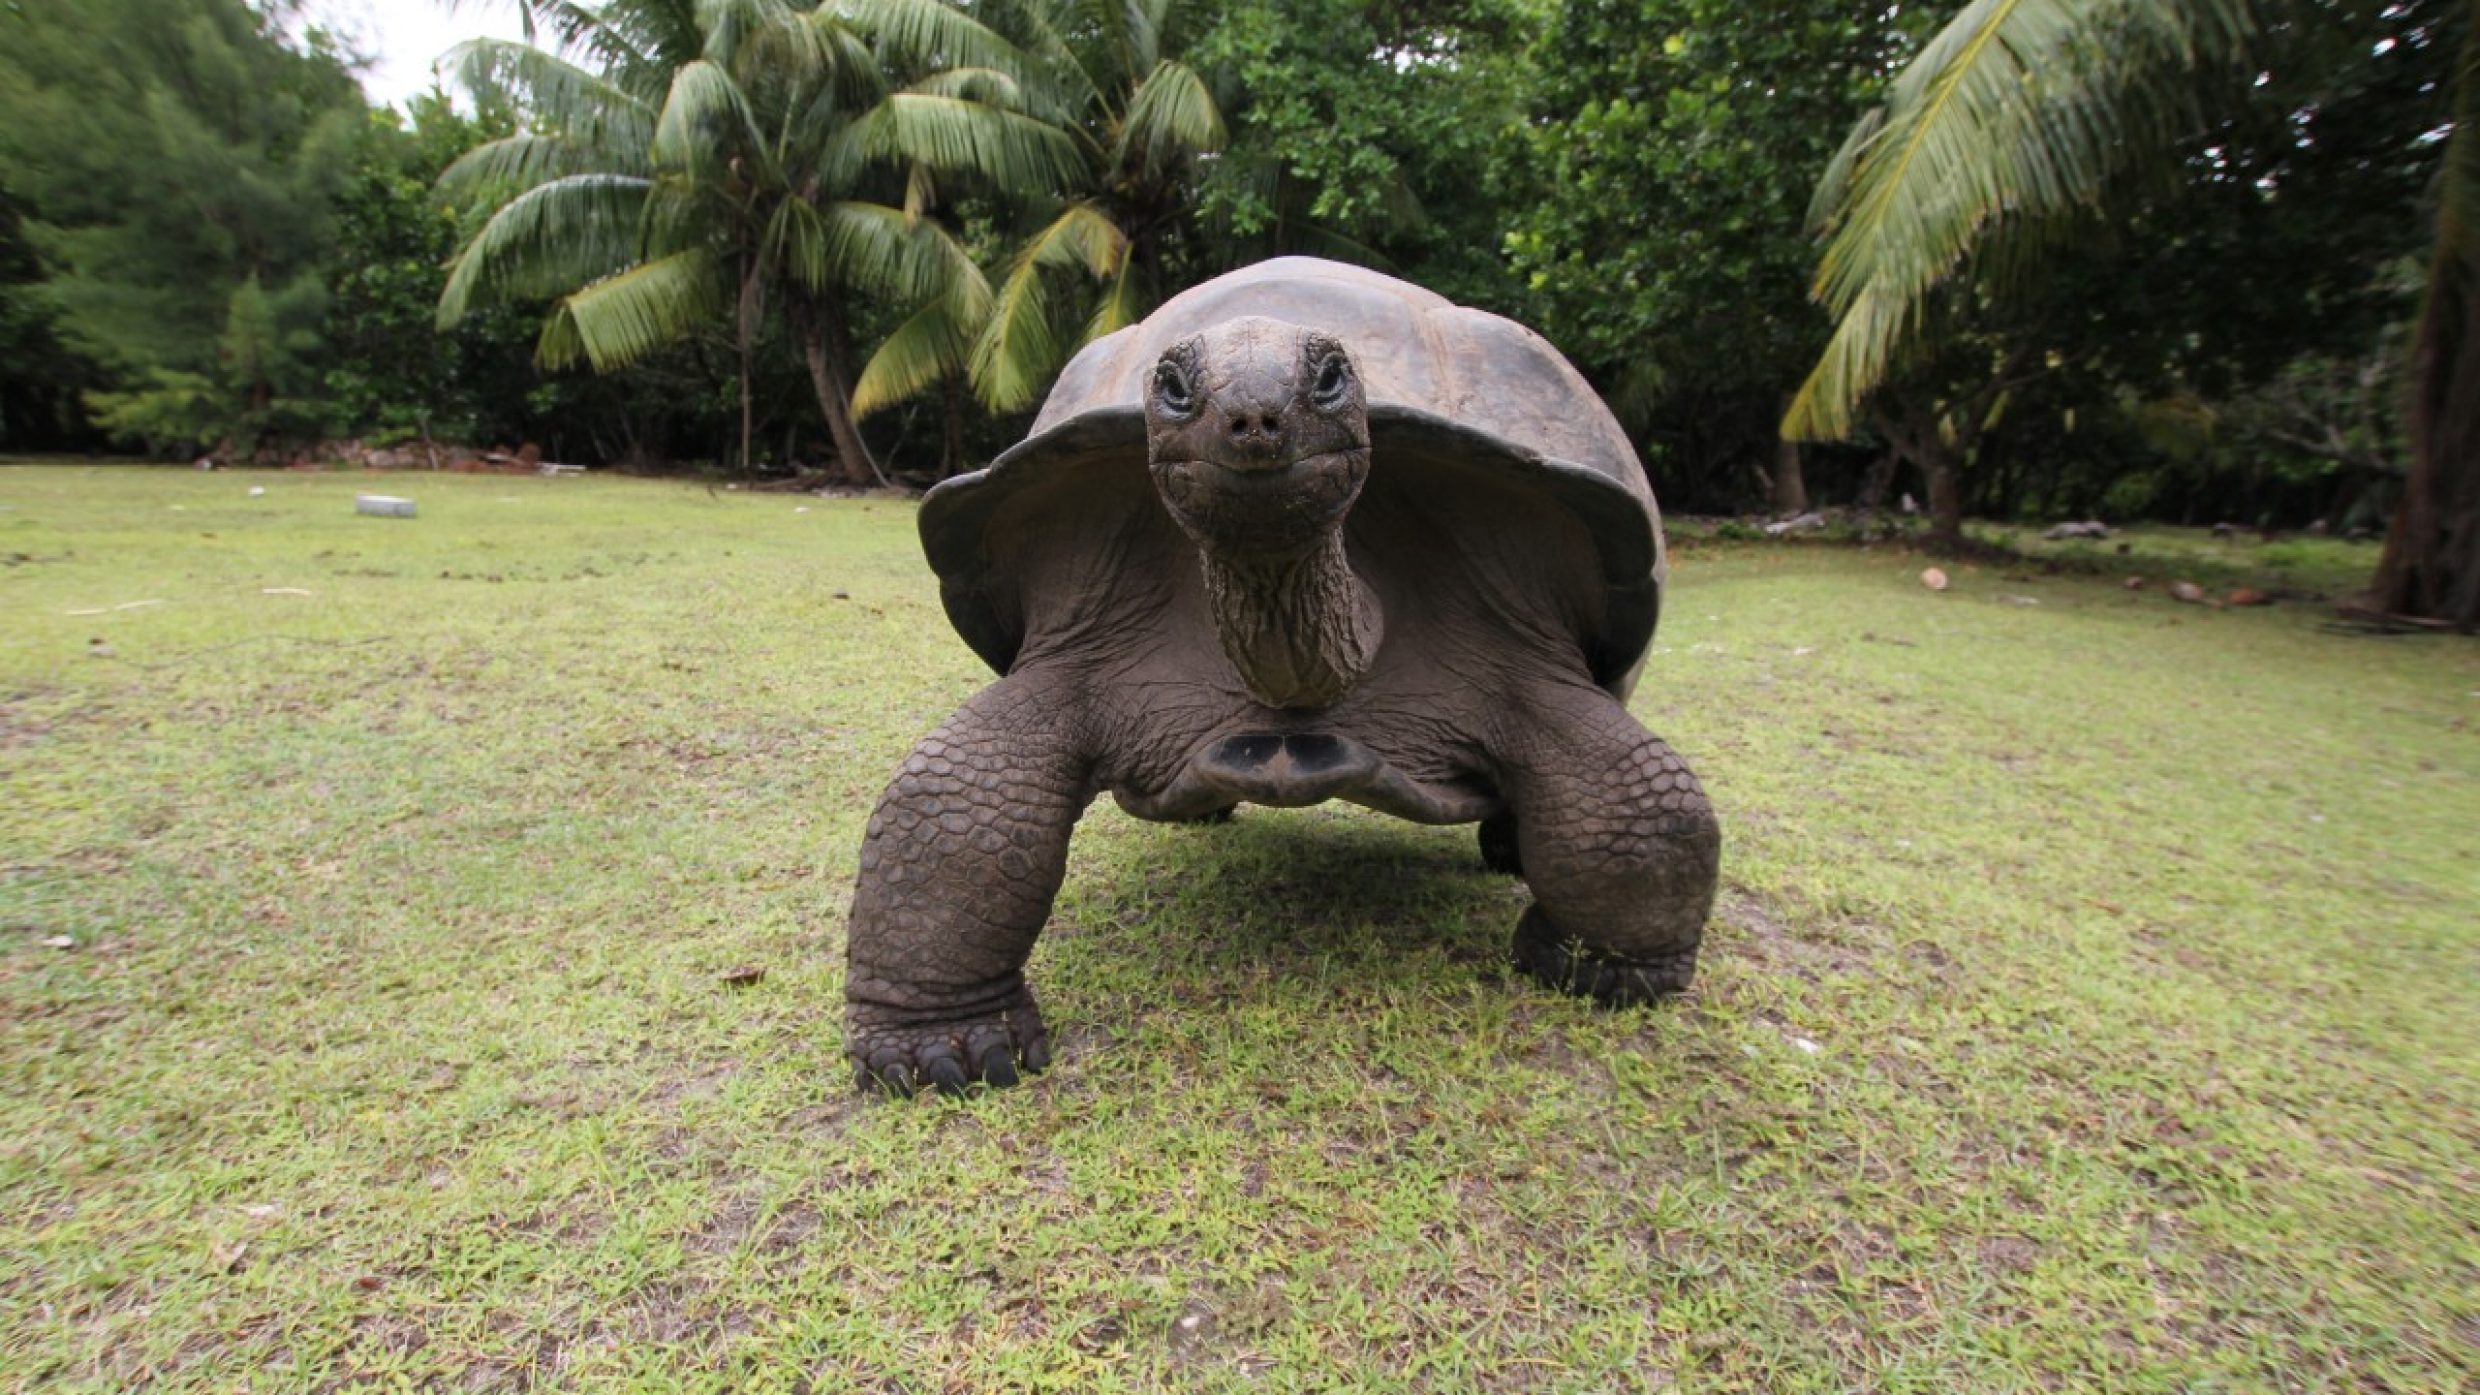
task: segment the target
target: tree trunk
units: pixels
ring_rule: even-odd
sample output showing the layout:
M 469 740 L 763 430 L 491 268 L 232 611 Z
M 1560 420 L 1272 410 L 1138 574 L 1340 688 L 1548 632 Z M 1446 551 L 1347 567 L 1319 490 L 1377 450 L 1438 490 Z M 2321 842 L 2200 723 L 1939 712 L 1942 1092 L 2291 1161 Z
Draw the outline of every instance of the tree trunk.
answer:
M 1775 468 L 1772 474 L 1774 510 L 1778 515 L 1792 516 L 1806 513 L 1810 507 L 1808 492 L 1805 485 L 1801 442 L 1787 437 L 1778 439 Z M 1788 413 L 1791 399 L 1786 397 L 1777 418 Z
M 1774 487 L 1773 503 L 1777 514 L 1796 515 L 1806 513 L 1811 506 L 1804 479 L 1801 444 L 1797 441 L 1786 439 L 1779 443 L 1776 466 L 1773 473 Z
M 1948 548 L 1958 547 L 1962 543 L 1963 497 L 1960 454 L 1933 440 L 1920 462 L 1927 478 L 1929 516 L 1931 520 L 1930 541 Z
M 753 400 L 752 385 L 753 344 L 756 324 L 761 307 L 755 262 L 745 263 L 737 308 L 736 331 L 738 361 L 740 424 L 739 467 L 742 475 L 749 475 L 752 467 Z
M 838 471 L 845 483 L 864 487 L 878 480 L 876 464 L 861 438 L 850 408 L 852 375 L 844 326 L 830 304 L 820 303 L 804 316 L 803 350 L 810 376 L 837 457 Z
M 2456 127 L 2446 151 L 2437 239 L 2412 358 L 2409 417 L 2412 457 L 2408 480 L 2394 515 L 2373 588 L 2373 606 L 2383 612 L 2448 621 L 2464 630 L 2480 630 L 2480 136 L 2472 129 L 2480 123 L 2480 0 L 2474 0 L 2474 26 L 2463 47 L 2455 101 Z

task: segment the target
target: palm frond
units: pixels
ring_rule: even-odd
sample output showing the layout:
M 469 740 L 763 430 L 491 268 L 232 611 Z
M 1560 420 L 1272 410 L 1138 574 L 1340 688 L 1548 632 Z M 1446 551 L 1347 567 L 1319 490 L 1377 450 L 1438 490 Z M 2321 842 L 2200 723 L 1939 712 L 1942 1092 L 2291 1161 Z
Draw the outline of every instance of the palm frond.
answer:
M 537 344 L 536 360 L 545 368 L 561 369 L 584 357 L 597 372 L 608 372 L 714 324 L 728 312 L 732 297 L 720 261 L 707 249 L 690 249 L 640 264 L 616 276 L 594 282 L 564 298 L 553 311 Z
M 1124 258 L 1082 331 L 1081 342 L 1088 343 L 1136 323 L 1143 318 L 1146 308 L 1134 261 Z
M 836 171 L 858 168 L 872 158 L 914 161 L 944 172 L 973 172 L 1011 189 L 1056 189 L 1073 187 L 1086 168 L 1073 140 L 1057 127 L 1025 115 L 954 97 L 917 92 L 895 92 L 832 139 L 821 163 Z
M 970 255 L 937 221 L 909 217 L 903 209 L 858 201 L 843 201 L 820 208 L 797 199 L 783 201 L 763 234 L 768 256 L 809 289 L 822 290 L 837 284 L 877 289 L 907 304 L 944 294 L 987 301 L 990 290 Z
M 973 344 L 991 305 L 986 285 L 976 313 L 971 302 L 947 296 L 933 298 L 897 327 L 872 356 L 857 379 L 852 398 L 852 412 L 857 419 L 913 396 L 967 370 Z
M 962 66 L 936 72 L 909 85 L 907 91 L 954 98 L 1015 111 L 1024 110 L 1025 89 L 1017 78 L 1000 69 L 982 66 Z
M 992 28 L 1005 34 L 1025 57 L 1025 66 L 1017 71 L 1034 80 L 1035 113 L 1050 119 L 1070 120 L 1101 102 L 1104 89 L 1093 68 L 1068 35 L 1080 31 L 1078 0 L 982 0 L 981 10 L 992 17 Z
M 1079 15 L 1077 27 L 1094 36 L 1093 42 L 1106 55 L 1115 75 L 1125 81 L 1113 81 L 1110 86 L 1124 86 L 1152 68 L 1139 53 L 1136 37 L 1131 31 L 1132 7 L 1128 0 L 1071 0 Z
M 935 68 L 974 66 L 1017 72 L 1026 68 L 1025 55 L 1002 35 L 947 0 L 832 0 L 817 11 L 822 18 L 841 21 L 876 38 L 888 53 Z
M 1129 239 L 1120 227 L 1093 204 L 1080 202 L 1069 206 L 1030 241 L 1018 256 L 1024 262 L 1064 270 L 1081 267 L 1091 276 L 1100 280 L 1113 276 L 1124 263 L 1129 250 Z
M 1131 61 L 1130 72 L 1151 72 L 1161 62 L 1164 31 L 1168 27 L 1169 11 L 1167 0 L 1121 0 L 1124 16 L 1123 25 Z
M 677 70 L 656 127 L 650 153 L 658 165 L 703 174 L 719 168 L 734 154 L 753 161 L 764 159 L 765 143 L 746 97 L 724 68 L 712 60 L 700 59 Z
M 441 193 L 457 201 L 496 200 L 533 187 L 558 176 L 601 169 L 607 172 L 609 163 L 560 136 L 520 133 L 482 143 L 463 153 L 440 174 L 436 186 Z
M 1221 150 L 1227 139 L 1221 112 L 1206 84 L 1194 70 L 1174 60 L 1156 64 L 1131 98 L 1114 155 L 1114 164 L 1124 166 L 1132 152 L 1141 152 L 1147 167 L 1162 171 L 1183 155 Z
M 782 0 L 698 0 L 697 19 L 705 34 L 699 55 L 705 60 L 730 69 L 746 44 L 769 31 L 789 25 L 799 14 Z
M 790 130 L 799 149 L 816 152 L 845 129 L 853 112 L 869 109 L 883 98 L 889 86 L 888 75 L 865 35 L 824 10 L 813 13 L 803 27 L 809 30 L 814 51 L 813 86 L 806 103 L 793 116 Z
M 968 372 L 978 397 L 995 412 L 1019 411 L 1035 401 L 1061 366 L 1062 354 L 1041 266 L 1021 256 L 999 289 L 991 315 L 971 351 Z
M 1125 232 L 1091 204 L 1077 203 L 1066 208 L 1019 250 L 972 356 L 970 373 L 977 392 L 994 410 L 1013 411 L 1029 405 L 1057 372 L 1067 350 L 1055 325 L 1046 273 L 1077 271 L 1114 284 L 1103 309 L 1088 321 L 1080 344 L 1132 302 L 1133 286 L 1127 274 L 1129 244 Z
M 1938 32 L 1898 77 L 1882 110 L 1864 118 L 1826 172 L 1815 206 L 1828 237 L 1813 292 L 1839 319 L 1833 342 L 1795 398 L 1782 428 L 1794 438 L 1835 439 L 1850 435 L 1857 406 L 1887 375 L 1892 358 L 1917 325 L 1921 301 L 1984 244 L 2000 220 L 2038 221 L 2095 205 L 2133 162 L 2159 154 L 2192 119 L 2192 72 L 2203 55 L 2233 49 L 2250 24 L 2250 0 L 1973 0 Z
M 601 156 L 619 160 L 638 159 L 653 129 L 653 106 L 617 83 L 554 54 L 521 43 L 485 38 L 462 43 L 447 55 L 468 86 L 482 90 L 505 89 L 519 97 L 530 119 L 528 124 L 543 133 L 561 135 Z
M 439 328 L 453 327 L 474 304 L 556 294 L 633 262 L 640 244 L 640 220 L 653 184 L 642 177 L 596 173 L 565 176 L 538 185 L 505 204 L 478 230 L 452 262 L 436 313 Z

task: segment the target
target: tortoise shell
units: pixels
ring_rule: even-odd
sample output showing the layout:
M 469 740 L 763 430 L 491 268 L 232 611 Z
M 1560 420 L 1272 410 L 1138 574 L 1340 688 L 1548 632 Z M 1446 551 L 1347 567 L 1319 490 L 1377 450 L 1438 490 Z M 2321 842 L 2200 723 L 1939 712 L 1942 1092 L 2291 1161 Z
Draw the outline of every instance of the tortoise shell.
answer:
M 1580 527 L 1544 535 L 1545 548 L 1581 542 L 1594 551 L 1601 594 L 1574 598 L 1576 636 L 1594 681 L 1624 698 L 1655 632 L 1667 567 L 1658 511 L 1645 472 L 1622 428 L 1583 377 L 1541 336 L 1504 317 L 1457 305 L 1430 291 L 1367 269 L 1312 258 L 1286 257 L 1255 264 L 1179 293 L 1143 321 L 1088 344 L 1063 371 L 1026 438 L 983 469 L 942 482 L 923 500 L 918 523 L 950 620 L 979 656 L 1004 675 L 1025 641 L 1024 608 L 1010 573 L 1008 534 L 1061 526 L 1060 512 L 1137 488 L 1149 499 L 1143 393 L 1156 360 L 1169 345 L 1222 321 L 1255 314 L 1317 328 L 1342 341 L 1365 385 L 1372 455 L 1369 484 L 1355 515 L 1413 491 L 1480 487 L 1475 470 L 1535 495 Z M 1530 526 L 1521 512 L 1509 516 L 1509 526 Z

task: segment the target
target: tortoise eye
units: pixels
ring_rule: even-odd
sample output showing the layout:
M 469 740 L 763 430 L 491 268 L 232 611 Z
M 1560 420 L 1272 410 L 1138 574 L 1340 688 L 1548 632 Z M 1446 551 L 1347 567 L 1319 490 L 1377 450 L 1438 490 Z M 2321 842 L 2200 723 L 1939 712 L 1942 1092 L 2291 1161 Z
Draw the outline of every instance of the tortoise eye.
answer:
M 1312 399 L 1319 408 L 1329 410 L 1341 405 L 1347 393 L 1351 375 L 1350 364 L 1341 352 L 1328 353 L 1321 363 L 1312 390 Z
M 1193 410 L 1196 404 L 1193 389 L 1185 372 L 1175 360 L 1167 358 L 1158 363 L 1154 376 L 1155 395 L 1162 408 L 1173 415 L 1184 415 Z

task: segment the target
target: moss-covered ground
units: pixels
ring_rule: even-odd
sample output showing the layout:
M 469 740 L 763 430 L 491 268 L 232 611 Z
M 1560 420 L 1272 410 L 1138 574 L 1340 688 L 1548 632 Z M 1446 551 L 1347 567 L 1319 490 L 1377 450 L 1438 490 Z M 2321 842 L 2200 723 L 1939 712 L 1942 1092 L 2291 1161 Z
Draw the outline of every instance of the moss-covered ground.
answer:
M 1758 545 L 1689 546 L 1636 709 L 1696 764 L 1726 821 L 1725 889 L 1692 995 L 1608 1014 L 1508 979 L 1500 959 L 1523 892 L 1480 869 L 1468 829 L 1421 829 L 1339 807 L 1157 828 L 1096 806 L 1035 964 L 1061 1059 L 1028 1088 L 962 1102 L 857 1097 L 839 1053 L 841 922 L 864 818 L 902 752 L 986 677 L 945 625 L 903 501 L 798 499 L 630 481 L 387 477 L 419 519 L 356 518 L 361 477 L 17 466 L 0 478 L 0 1389 L 51 1390 L 1112 1391 L 2472 1391 L 2480 1381 L 2480 656 L 2469 640 L 2338 634 L 2305 604 L 2215 612 L 2095 576 L 1964 565 L 1934 594 L 1904 552 Z

